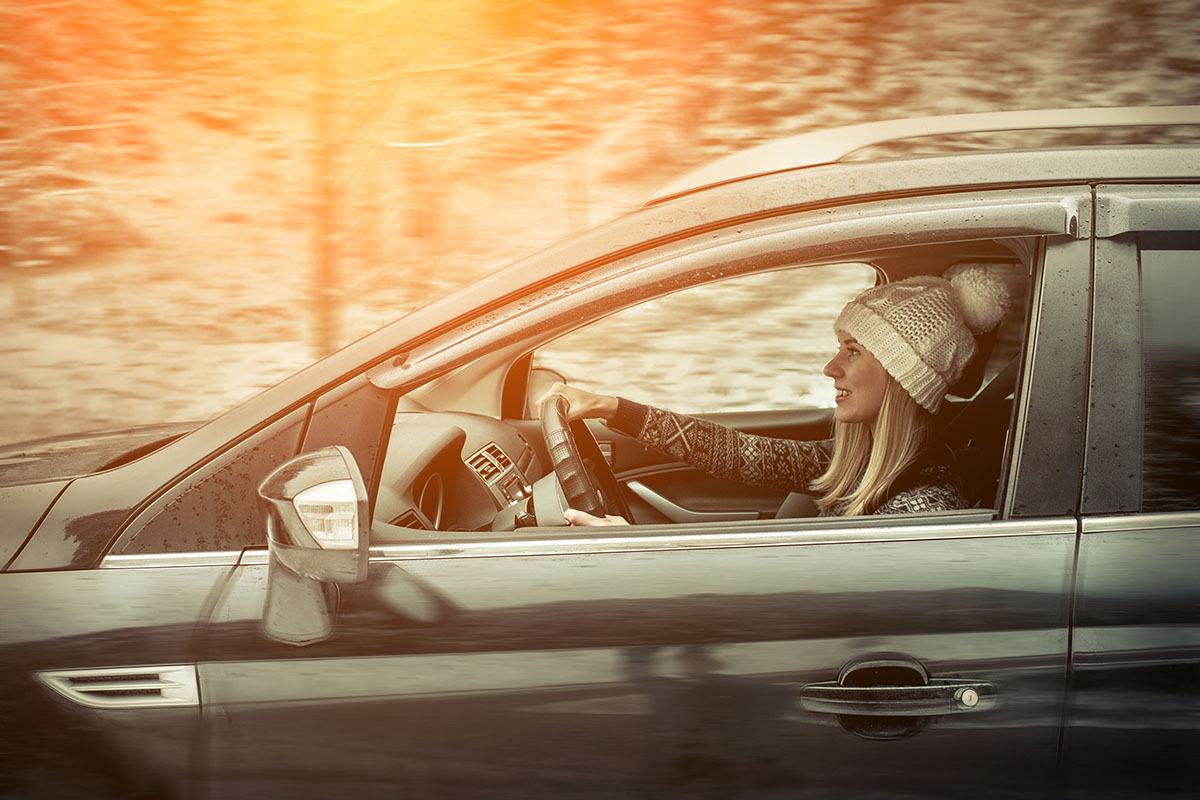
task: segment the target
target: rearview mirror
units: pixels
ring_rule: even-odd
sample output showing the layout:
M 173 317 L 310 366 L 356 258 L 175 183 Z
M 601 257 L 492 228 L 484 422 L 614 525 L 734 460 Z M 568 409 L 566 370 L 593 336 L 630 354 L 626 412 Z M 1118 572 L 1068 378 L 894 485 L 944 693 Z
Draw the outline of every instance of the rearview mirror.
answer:
M 332 634 L 337 611 L 338 585 L 364 582 L 368 573 L 369 519 L 367 490 L 352 454 L 345 447 L 333 446 L 294 457 L 267 476 L 258 488 L 259 506 L 264 520 L 270 556 L 267 592 L 263 616 L 263 630 L 270 639 L 301 646 L 324 640 Z

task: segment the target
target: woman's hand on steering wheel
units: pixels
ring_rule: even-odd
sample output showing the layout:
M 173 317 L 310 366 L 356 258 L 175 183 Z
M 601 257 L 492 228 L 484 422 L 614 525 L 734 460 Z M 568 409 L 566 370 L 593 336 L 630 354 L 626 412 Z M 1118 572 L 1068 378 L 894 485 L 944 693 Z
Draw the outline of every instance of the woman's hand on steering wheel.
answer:
M 597 394 L 556 381 L 535 403 L 535 413 L 540 417 L 544 403 L 554 396 L 562 396 L 569 402 L 568 421 L 593 418 L 610 422 L 617 412 L 617 399 L 612 396 Z
M 609 514 L 601 518 L 576 509 L 569 508 L 564 511 L 563 515 L 569 525 L 574 526 L 596 527 L 605 526 L 626 526 L 630 524 L 624 517 Z
M 616 413 L 617 401 L 615 397 L 599 395 L 556 382 L 536 403 L 543 439 L 566 506 L 584 514 L 572 523 L 564 513 L 562 519 L 570 524 L 586 525 L 619 524 L 630 518 L 630 513 L 613 470 L 584 419 L 598 417 L 607 421 Z

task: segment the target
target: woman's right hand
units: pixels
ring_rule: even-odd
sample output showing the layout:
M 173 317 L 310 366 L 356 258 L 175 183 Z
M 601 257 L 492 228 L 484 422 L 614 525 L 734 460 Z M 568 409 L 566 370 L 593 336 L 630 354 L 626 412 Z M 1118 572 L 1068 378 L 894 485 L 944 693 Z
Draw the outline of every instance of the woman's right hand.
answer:
M 556 381 L 535 403 L 535 412 L 540 415 L 544 403 L 557 394 L 567 399 L 569 406 L 568 421 L 593 418 L 611 422 L 617 411 L 617 398 L 609 395 L 600 395 Z
M 569 508 L 564 511 L 564 517 L 570 526 L 596 527 L 605 526 L 627 526 L 631 524 L 623 517 L 614 515 L 607 515 L 603 517 L 598 517 L 579 510 Z

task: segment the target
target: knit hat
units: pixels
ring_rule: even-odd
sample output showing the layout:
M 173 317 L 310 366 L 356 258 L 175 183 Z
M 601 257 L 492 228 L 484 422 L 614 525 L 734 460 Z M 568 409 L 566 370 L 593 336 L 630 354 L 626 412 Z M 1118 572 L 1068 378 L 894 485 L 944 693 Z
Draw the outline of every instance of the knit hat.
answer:
M 983 264 L 959 265 L 946 273 L 949 279 L 933 276 L 919 276 L 864 290 L 842 310 L 834 325 L 835 330 L 844 331 L 874 355 L 888 373 L 927 411 L 936 412 L 949 387 L 957 381 L 977 351 L 974 335 L 989 331 L 1001 322 L 1008 310 L 1010 295 L 1006 284 Z

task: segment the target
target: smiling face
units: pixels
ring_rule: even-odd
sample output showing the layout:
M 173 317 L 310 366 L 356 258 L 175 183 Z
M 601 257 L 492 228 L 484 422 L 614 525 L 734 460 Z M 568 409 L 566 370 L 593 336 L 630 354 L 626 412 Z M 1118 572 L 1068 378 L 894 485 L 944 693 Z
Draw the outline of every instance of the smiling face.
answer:
M 824 366 L 823 374 L 833 379 L 836 392 L 836 404 L 835 419 L 844 423 L 859 422 L 873 424 L 881 407 L 889 375 L 877 359 L 856 340 L 840 329 L 837 333 L 839 345 L 838 353 Z

